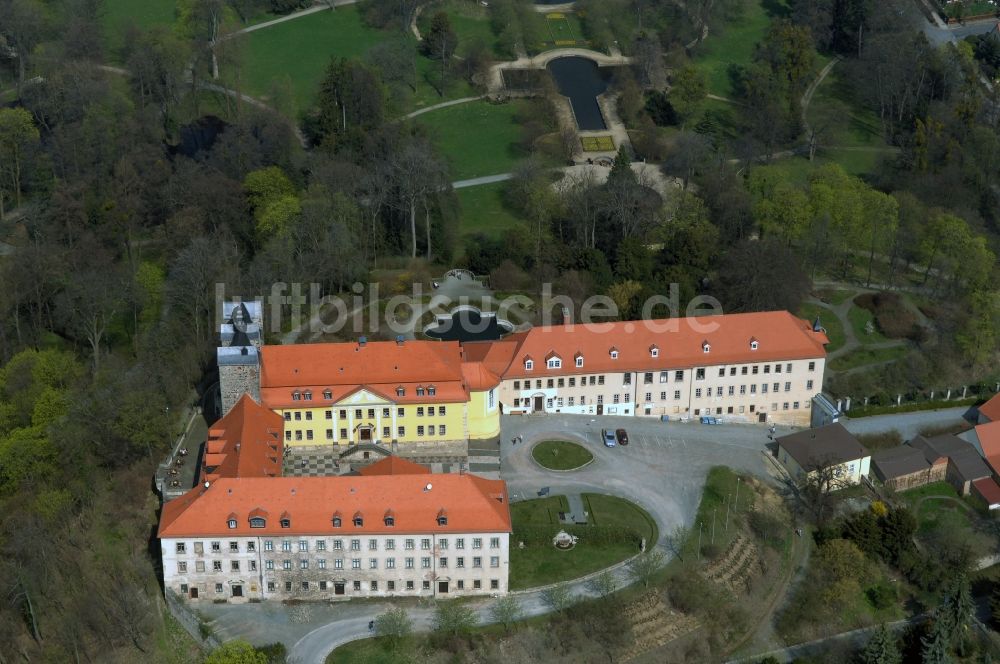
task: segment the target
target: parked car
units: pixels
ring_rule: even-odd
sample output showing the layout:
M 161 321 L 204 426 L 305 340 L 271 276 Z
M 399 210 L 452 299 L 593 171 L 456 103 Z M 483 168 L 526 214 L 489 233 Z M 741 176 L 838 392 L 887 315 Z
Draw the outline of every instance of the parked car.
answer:
M 619 428 L 615 432 L 617 443 L 624 446 L 628 445 L 628 436 L 626 430 Z
M 602 429 L 602 438 L 604 442 L 605 446 L 610 447 L 616 446 L 616 438 L 614 432 L 610 431 L 606 429 Z

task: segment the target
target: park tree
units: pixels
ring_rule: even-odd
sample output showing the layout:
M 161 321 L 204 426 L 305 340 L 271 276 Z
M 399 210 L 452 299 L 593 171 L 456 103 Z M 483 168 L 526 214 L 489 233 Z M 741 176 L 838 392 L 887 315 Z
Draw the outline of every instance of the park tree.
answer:
M 434 630 L 454 636 L 470 631 L 478 622 L 478 618 L 473 609 L 456 601 L 438 601 L 435 606 L 434 621 Z
M 172 125 L 173 119 L 172 111 L 179 102 L 184 84 L 184 71 L 190 59 L 190 46 L 166 26 L 156 26 L 148 31 L 140 33 L 126 44 L 126 63 L 131 83 L 138 97 L 140 106 L 154 105 L 159 111 L 164 129 Z
M 696 113 L 707 94 L 707 86 L 704 74 L 701 70 L 691 65 L 686 65 L 672 73 L 670 82 L 669 97 L 670 102 L 681 121 L 682 125 Z
M 125 288 L 125 282 L 119 270 L 111 270 L 102 268 L 87 270 L 74 276 L 56 302 L 56 310 L 59 317 L 74 336 L 85 339 L 90 344 L 94 372 L 99 371 L 103 344 L 109 328 L 124 306 L 122 294 Z
M 439 80 L 438 93 L 443 96 L 447 83 L 447 77 L 451 67 L 451 60 L 455 53 L 458 43 L 457 37 L 452 28 L 447 13 L 443 11 L 438 11 L 433 15 L 430 27 L 421 44 L 426 55 L 439 61 Z
M 490 610 L 494 621 L 503 625 L 505 629 L 509 632 L 513 623 L 519 620 L 523 612 L 522 608 L 519 601 L 516 596 L 508 594 L 500 598 L 491 606 Z
M 998 334 L 1000 327 L 1000 291 L 978 290 L 968 296 L 968 312 L 963 325 L 956 334 L 955 339 L 970 368 L 986 364 L 995 353 L 1000 341 Z
M 379 70 L 381 80 L 388 86 L 416 92 L 417 73 L 416 68 L 416 52 L 411 43 L 404 39 L 383 40 L 366 53 L 366 60 Z
M 404 608 L 396 607 L 385 612 L 376 617 L 374 626 L 376 634 L 388 642 L 391 650 L 396 650 L 400 642 L 412 633 L 412 622 Z
M 47 31 L 45 6 L 37 0 L 1 0 L 0 5 L 0 15 L 3 19 L 0 23 L 0 46 L 6 46 L 14 55 L 17 61 L 17 96 L 22 96 L 29 61 L 36 47 L 45 37 Z
M 660 549 L 652 548 L 646 552 L 635 557 L 628 565 L 628 570 L 631 576 L 637 581 L 641 582 L 647 589 L 657 571 L 661 568 L 665 561 L 666 556 Z
M 961 655 L 966 655 L 971 639 L 971 634 L 974 627 L 975 613 L 975 605 L 971 595 L 970 581 L 963 575 L 952 581 L 951 587 L 946 594 L 937 612 L 942 622 L 948 627 L 947 635 L 948 643 Z
M 859 664 L 901 664 L 902 660 L 895 637 L 883 624 L 874 630 L 871 637 L 859 656 Z
M 743 312 L 781 310 L 796 311 L 811 289 L 811 280 L 801 266 L 800 259 L 786 244 L 774 238 L 757 241 L 744 241 L 728 251 L 720 262 L 718 272 L 712 292 L 729 312 Z
M 836 501 L 836 491 L 847 486 L 847 482 L 840 471 L 840 466 L 833 462 L 817 458 L 811 465 L 803 476 L 797 480 L 797 494 L 802 505 L 810 514 L 817 525 L 824 525 L 831 514 Z
M 396 186 L 399 198 L 397 202 L 398 209 L 408 215 L 410 225 L 411 247 L 411 258 L 417 258 L 417 214 L 418 206 L 423 208 L 425 220 L 426 255 L 429 260 L 432 255 L 432 242 L 430 213 L 432 197 L 444 190 L 449 186 L 446 164 L 428 140 L 422 137 L 416 137 L 407 141 L 400 151 L 392 157 L 392 178 Z
M 618 588 L 618 583 L 613 572 L 609 570 L 605 570 L 594 577 L 587 584 L 589 590 L 603 599 L 610 597 Z
M 950 626 L 942 616 L 936 611 L 930 631 L 921 639 L 921 664 L 950 664 L 954 661 L 951 656 L 949 638 Z
M 639 299 L 643 289 L 642 283 L 631 280 L 614 283 L 609 288 L 607 294 L 615 304 L 617 311 L 617 316 L 619 320 L 634 320 L 641 309 L 641 303 Z
M 15 206 L 20 206 L 22 199 L 22 176 L 34 146 L 39 143 L 39 132 L 30 113 L 22 108 L 0 108 L 0 168 L 3 181 L 0 185 L 0 221 L 5 217 L 4 195 L 11 195 Z
M 545 589 L 542 593 L 542 601 L 553 611 L 559 613 L 563 612 L 572 605 L 573 599 L 569 588 L 567 584 L 556 584 Z
M 755 58 L 768 64 L 776 75 L 787 80 L 791 89 L 796 92 L 801 89 L 806 79 L 812 75 L 815 57 L 815 48 L 809 29 L 805 27 L 796 25 L 787 19 L 780 19 L 772 22 L 765 38 L 758 46 Z
M 382 84 L 375 70 L 359 61 L 343 58 L 334 58 L 330 63 L 321 82 L 318 97 L 318 111 L 317 124 L 321 137 L 328 139 L 345 135 L 351 132 L 367 132 L 381 125 L 384 117 L 384 101 Z
M 282 235 L 288 231 L 292 221 L 301 211 L 301 206 L 294 186 L 283 170 L 275 165 L 246 174 L 243 185 L 249 208 L 254 217 L 257 236 L 260 242 L 276 235 Z
M 238 640 L 228 642 L 211 652 L 208 657 L 204 660 L 204 664 L 268 664 L 267 656 L 259 652 L 250 644 L 244 641 Z

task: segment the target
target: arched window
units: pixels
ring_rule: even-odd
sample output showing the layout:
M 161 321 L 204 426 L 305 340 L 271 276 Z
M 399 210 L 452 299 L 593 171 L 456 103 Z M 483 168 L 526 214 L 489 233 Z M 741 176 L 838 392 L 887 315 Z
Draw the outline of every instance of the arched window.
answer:
M 293 401 L 297 401 L 301 399 L 301 395 L 299 391 L 295 390 L 292 394 L 292 399 Z
M 262 528 L 266 527 L 266 520 L 261 517 L 254 517 L 250 519 L 250 528 Z
M 434 386 L 428 386 L 427 391 L 428 395 L 431 396 L 435 396 L 436 394 L 436 387 Z
M 331 400 L 332 398 L 332 391 L 328 389 L 323 391 L 323 398 L 327 400 Z

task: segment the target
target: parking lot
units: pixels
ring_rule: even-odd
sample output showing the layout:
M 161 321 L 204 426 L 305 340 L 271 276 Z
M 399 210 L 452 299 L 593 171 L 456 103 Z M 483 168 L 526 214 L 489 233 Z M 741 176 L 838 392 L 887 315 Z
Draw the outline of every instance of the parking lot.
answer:
M 505 416 L 503 422 L 501 476 L 507 480 L 513 501 L 535 498 L 541 488 L 548 487 L 552 494 L 593 491 L 622 496 L 644 507 L 656 519 L 662 535 L 679 525 L 692 526 L 706 475 L 711 466 L 723 465 L 777 482 L 778 475 L 772 463 L 765 458 L 768 428 L 764 426 L 741 424 L 705 425 L 694 423 L 664 422 L 652 419 L 634 417 L 547 415 L 543 416 Z M 545 470 L 531 459 L 530 449 L 535 443 L 551 439 L 561 439 L 581 443 L 594 454 L 594 462 L 578 471 L 561 472 Z M 629 440 L 628 446 L 605 447 L 601 439 L 601 430 L 627 429 Z M 775 435 L 782 435 L 793 429 L 779 426 Z M 518 436 L 522 437 L 522 443 L 511 442 Z

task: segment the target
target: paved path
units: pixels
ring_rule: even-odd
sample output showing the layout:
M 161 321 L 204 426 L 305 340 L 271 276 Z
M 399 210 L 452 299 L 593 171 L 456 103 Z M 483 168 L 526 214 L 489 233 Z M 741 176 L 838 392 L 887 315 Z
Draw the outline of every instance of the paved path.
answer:
M 259 30 L 324 11 L 329 11 L 339 6 L 355 4 L 358 0 L 329 0 L 322 4 L 316 5 L 278 18 L 253 25 L 226 35 L 220 38 L 219 41 L 226 40 Z
M 841 421 L 847 429 L 855 434 L 881 433 L 895 429 L 900 433 L 904 440 L 912 438 L 918 434 L 920 429 L 930 426 L 942 426 L 967 422 L 965 415 L 973 408 L 966 406 L 934 410 L 886 414 L 855 419 L 847 418 Z
M 639 176 L 649 183 L 652 188 L 662 195 L 667 196 L 671 190 L 682 187 L 680 180 L 666 175 L 657 167 L 640 162 L 633 162 L 631 166 L 633 171 Z M 595 184 L 600 184 L 607 180 L 611 168 L 593 164 L 577 164 L 556 169 L 561 171 L 567 176 L 552 184 L 557 190 L 571 183 L 574 177 L 579 177 L 588 172 L 593 174 Z M 458 189 L 506 181 L 512 179 L 515 174 L 511 172 L 452 182 L 452 188 Z
M 428 112 L 456 105 L 467 103 L 485 98 L 485 95 L 479 96 L 472 96 L 460 98 L 439 103 L 434 105 L 419 109 L 408 114 L 402 117 L 409 119 L 413 118 Z
M 584 48 L 571 47 L 549 50 L 531 57 L 523 55 L 512 61 L 501 62 L 493 65 L 491 71 L 489 88 L 491 93 L 496 94 L 500 93 L 504 89 L 502 71 L 508 69 L 544 69 L 549 62 L 558 58 L 576 56 L 584 57 L 593 60 L 600 66 L 618 66 L 632 63 L 632 58 L 620 55 L 614 56 Z

